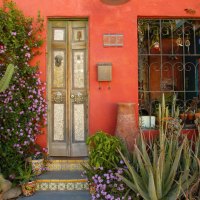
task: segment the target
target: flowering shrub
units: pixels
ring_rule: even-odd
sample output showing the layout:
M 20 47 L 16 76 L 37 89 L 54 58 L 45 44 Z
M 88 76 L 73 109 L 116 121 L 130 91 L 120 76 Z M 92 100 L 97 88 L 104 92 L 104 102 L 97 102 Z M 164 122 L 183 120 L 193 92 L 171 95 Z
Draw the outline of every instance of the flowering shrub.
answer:
M 18 10 L 13 2 L 6 2 L 0 10 L 0 72 L 3 74 L 7 65 L 12 62 L 16 67 L 14 75 L 9 88 L 4 92 L 0 94 L 0 144 L 1 166 L 1 170 L 5 177 L 11 176 L 14 179 L 16 175 L 16 168 L 22 166 L 26 157 L 30 156 L 31 148 L 34 146 L 37 135 L 42 134 L 42 130 L 46 117 L 46 103 L 44 97 L 45 85 L 40 79 L 40 73 L 37 66 L 30 66 L 30 60 L 39 54 L 39 48 L 42 44 L 42 40 L 40 37 L 40 33 L 42 30 L 43 22 L 39 15 L 37 21 L 34 21 L 33 18 L 25 17 L 22 12 Z
M 39 145 L 37 144 L 36 143 L 32 149 L 31 147 L 31 156 L 32 160 L 45 159 L 47 159 L 48 155 L 48 150 L 47 148 L 43 148 Z
M 101 199 L 117 200 L 121 200 L 125 199 L 127 200 L 131 200 L 132 198 L 128 193 L 128 188 L 117 175 L 117 174 L 124 175 L 124 169 L 127 167 L 123 165 L 125 163 L 122 161 L 120 161 L 119 167 L 107 170 L 106 170 L 102 167 L 97 168 L 87 167 L 83 173 L 83 175 L 88 177 L 89 186 L 90 188 L 90 192 L 92 196 L 92 200 Z

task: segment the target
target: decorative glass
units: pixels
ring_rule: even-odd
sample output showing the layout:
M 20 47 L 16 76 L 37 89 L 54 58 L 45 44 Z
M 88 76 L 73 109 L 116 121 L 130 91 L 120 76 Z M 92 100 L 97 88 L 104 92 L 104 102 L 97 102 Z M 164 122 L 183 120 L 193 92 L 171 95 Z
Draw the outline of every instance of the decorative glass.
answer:
M 81 42 L 85 41 L 86 37 L 85 32 L 85 28 L 74 28 L 73 31 L 73 41 L 76 42 Z
M 65 86 L 65 80 L 64 76 L 65 72 L 65 64 L 64 55 L 64 51 L 54 51 L 53 54 L 53 59 L 54 57 L 53 64 L 53 87 L 56 88 L 64 88 Z
M 74 120 L 73 118 L 74 122 L 73 124 L 74 128 L 74 140 L 77 141 L 83 141 L 85 140 L 85 136 L 84 131 L 85 133 L 84 115 L 84 104 L 74 104 Z
M 63 141 L 64 139 L 64 111 L 65 107 L 64 104 L 54 104 L 54 135 L 53 137 L 54 141 Z
M 54 29 L 53 34 L 54 41 L 64 41 L 65 39 L 65 29 Z
M 76 88 L 84 88 L 85 86 L 85 76 L 84 78 L 85 72 L 85 52 L 83 51 L 74 51 L 73 54 L 73 87 Z

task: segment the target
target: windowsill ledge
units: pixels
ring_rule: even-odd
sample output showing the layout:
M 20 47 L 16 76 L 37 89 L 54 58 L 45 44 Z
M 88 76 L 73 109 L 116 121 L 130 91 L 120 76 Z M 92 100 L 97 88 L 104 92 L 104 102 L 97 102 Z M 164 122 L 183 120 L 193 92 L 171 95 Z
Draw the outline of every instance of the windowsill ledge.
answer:
M 144 132 L 145 138 L 153 138 L 159 135 L 159 130 L 157 129 L 142 129 L 143 134 Z M 198 132 L 198 130 L 196 129 L 182 129 L 181 133 L 185 135 L 187 135 L 188 138 L 191 139 L 197 136 Z

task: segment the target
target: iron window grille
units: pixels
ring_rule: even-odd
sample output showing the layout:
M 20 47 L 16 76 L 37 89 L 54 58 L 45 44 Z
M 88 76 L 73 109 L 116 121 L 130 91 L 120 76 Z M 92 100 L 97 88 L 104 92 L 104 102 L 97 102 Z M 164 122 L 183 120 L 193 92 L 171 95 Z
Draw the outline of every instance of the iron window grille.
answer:
M 189 112 L 194 113 L 200 112 L 200 103 L 199 99 L 200 83 L 200 70 L 199 66 L 200 62 L 200 20 L 196 19 L 148 19 L 140 18 L 138 21 L 138 76 L 139 106 L 139 111 L 141 116 L 157 116 L 157 112 L 158 104 L 161 100 L 162 93 L 164 93 L 170 112 L 174 112 L 171 104 L 173 95 L 176 95 L 176 104 L 179 108 L 181 113 Z M 194 117 L 191 121 L 188 118 L 184 119 L 185 127 L 188 128 L 194 126 Z M 154 128 L 151 123 L 155 123 L 150 120 L 150 125 L 146 128 Z

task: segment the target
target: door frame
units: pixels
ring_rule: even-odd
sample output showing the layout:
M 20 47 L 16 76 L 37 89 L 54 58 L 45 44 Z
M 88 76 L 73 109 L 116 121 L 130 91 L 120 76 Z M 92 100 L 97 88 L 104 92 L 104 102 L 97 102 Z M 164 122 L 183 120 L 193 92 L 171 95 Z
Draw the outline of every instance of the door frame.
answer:
M 87 40 L 86 47 L 87 45 L 86 52 L 86 61 L 85 59 L 86 65 L 86 73 L 85 71 L 87 78 L 86 84 L 87 90 L 87 120 L 85 124 L 86 124 L 87 128 L 87 133 L 86 138 L 89 134 L 89 83 L 89 33 L 89 19 L 85 17 L 81 18 L 48 18 L 47 21 L 47 32 L 46 55 L 47 67 L 46 71 L 47 71 L 46 75 L 47 85 L 46 83 L 47 89 L 46 88 L 47 94 L 47 134 L 46 138 L 47 140 L 48 152 L 50 153 L 51 136 L 52 132 L 51 132 L 53 120 L 53 117 L 51 117 L 51 113 L 53 112 L 52 105 L 52 90 L 51 92 L 52 84 L 52 70 L 50 70 L 52 61 L 51 43 L 52 35 L 52 30 L 49 29 L 51 22 L 56 21 L 64 21 L 68 22 L 79 21 L 86 21 L 87 23 L 86 32 L 87 36 Z M 72 124 L 70 121 L 70 115 L 67 119 L 67 116 L 66 109 L 70 107 L 70 98 L 69 89 L 66 89 L 66 101 L 65 118 L 65 122 L 64 122 L 66 125 L 66 121 L 69 125 L 71 127 L 67 129 L 69 130 L 68 136 L 69 134 L 69 138 L 68 142 L 66 139 L 66 150 L 70 156 L 70 146 L 72 139 L 72 135 L 70 135 L 70 132 L 72 128 Z M 68 54 L 67 53 L 66 62 L 66 66 L 70 65 L 70 67 L 66 73 L 67 74 L 71 74 L 72 77 L 72 70 L 71 65 L 72 67 L 72 61 Z M 70 45 L 68 40 L 66 37 L 67 45 L 66 51 L 69 51 L 70 47 Z M 72 109 L 68 110 L 71 116 Z M 67 26 L 67 32 L 69 32 L 69 28 Z M 67 83 L 69 82 L 68 77 L 66 81 Z M 58 156 L 63 156 L 61 151 L 61 155 Z M 52 156 L 51 153 L 50 156 Z

